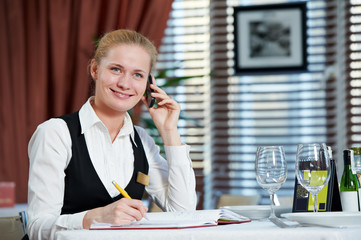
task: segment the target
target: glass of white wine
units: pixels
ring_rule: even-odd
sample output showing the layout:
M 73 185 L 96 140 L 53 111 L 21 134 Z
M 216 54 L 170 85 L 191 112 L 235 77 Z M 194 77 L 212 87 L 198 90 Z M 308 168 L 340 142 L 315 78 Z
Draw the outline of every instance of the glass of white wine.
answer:
M 274 204 L 275 194 L 281 187 L 287 179 L 287 163 L 285 158 L 285 154 L 283 146 L 259 146 L 257 150 L 255 162 L 255 171 L 258 184 L 265 190 L 269 193 L 271 202 L 270 206 L 271 208 L 271 212 L 269 218 L 276 218 L 274 209 L 275 203 Z
M 330 159 L 326 144 L 324 143 L 313 143 L 311 144 L 299 144 L 297 149 L 296 162 L 296 175 L 299 182 L 312 196 L 313 204 L 313 212 L 318 212 L 318 208 L 317 195 L 328 182 L 330 178 Z

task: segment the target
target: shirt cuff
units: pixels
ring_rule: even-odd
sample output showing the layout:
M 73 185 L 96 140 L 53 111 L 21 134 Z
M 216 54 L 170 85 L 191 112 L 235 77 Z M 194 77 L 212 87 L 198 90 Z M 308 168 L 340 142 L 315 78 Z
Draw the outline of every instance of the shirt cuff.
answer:
M 58 219 L 61 220 L 57 222 L 57 225 L 63 228 L 70 229 L 68 230 L 75 229 L 73 230 L 83 229 L 83 219 L 87 211 L 82 211 L 84 212 L 74 213 L 76 214 L 63 215 Z
M 167 161 L 169 165 L 187 165 L 192 164 L 192 162 L 189 156 L 190 148 L 190 146 L 185 144 L 183 144 L 179 146 L 164 146 L 164 148 L 166 156 Z

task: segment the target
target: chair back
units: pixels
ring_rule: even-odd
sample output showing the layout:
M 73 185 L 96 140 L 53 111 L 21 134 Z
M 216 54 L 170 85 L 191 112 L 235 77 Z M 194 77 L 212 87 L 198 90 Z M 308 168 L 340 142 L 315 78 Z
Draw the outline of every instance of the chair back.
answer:
M 15 216 L 11 217 L 0 217 L 0 239 L 13 240 L 18 240 L 23 238 L 25 234 L 25 232 L 23 224 L 20 216 Z
M 236 195 L 228 194 L 223 194 L 218 198 L 217 208 L 219 208 L 223 206 L 228 206 L 247 205 L 257 205 L 260 198 L 260 196 L 259 195 L 249 196 Z

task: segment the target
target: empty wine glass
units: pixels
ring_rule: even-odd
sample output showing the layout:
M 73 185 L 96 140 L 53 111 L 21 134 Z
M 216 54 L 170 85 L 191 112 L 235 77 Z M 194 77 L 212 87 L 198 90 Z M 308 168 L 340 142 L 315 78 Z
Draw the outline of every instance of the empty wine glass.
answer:
M 313 206 L 313 212 L 318 212 L 317 196 L 319 192 L 328 182 L 330 178 L 330 160 L 329 155 L 326 144 L 322 143 L 315 143 L 311 144 L 299 144 L 297 149 L 296 164 L 296 175 L 299 182 L 312 196 Z
M 265 190 L 269 193 L 270 197 L 271 205 L 270 203 L 271 212 L 269 218 L 276 218 L 274 209 L 275 203 L 274 204 L 275 195 L 276 191 L 278 191 L 286 180 L 287 176 L 287 164 L 285 159 L 285 155 L 284 151 L 283 146 L 259 146 L 257 150 L 255 162 L 255 171 L 258 184 Z

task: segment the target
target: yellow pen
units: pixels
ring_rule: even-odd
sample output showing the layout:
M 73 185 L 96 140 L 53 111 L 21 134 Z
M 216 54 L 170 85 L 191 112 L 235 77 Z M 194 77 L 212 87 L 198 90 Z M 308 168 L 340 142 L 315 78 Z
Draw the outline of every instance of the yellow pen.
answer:
M 130 199 L 131 199 L 131 198 L 125 190 L 123 190 L 113 179 L 112 183 L 123 196 L 124 197 Z

